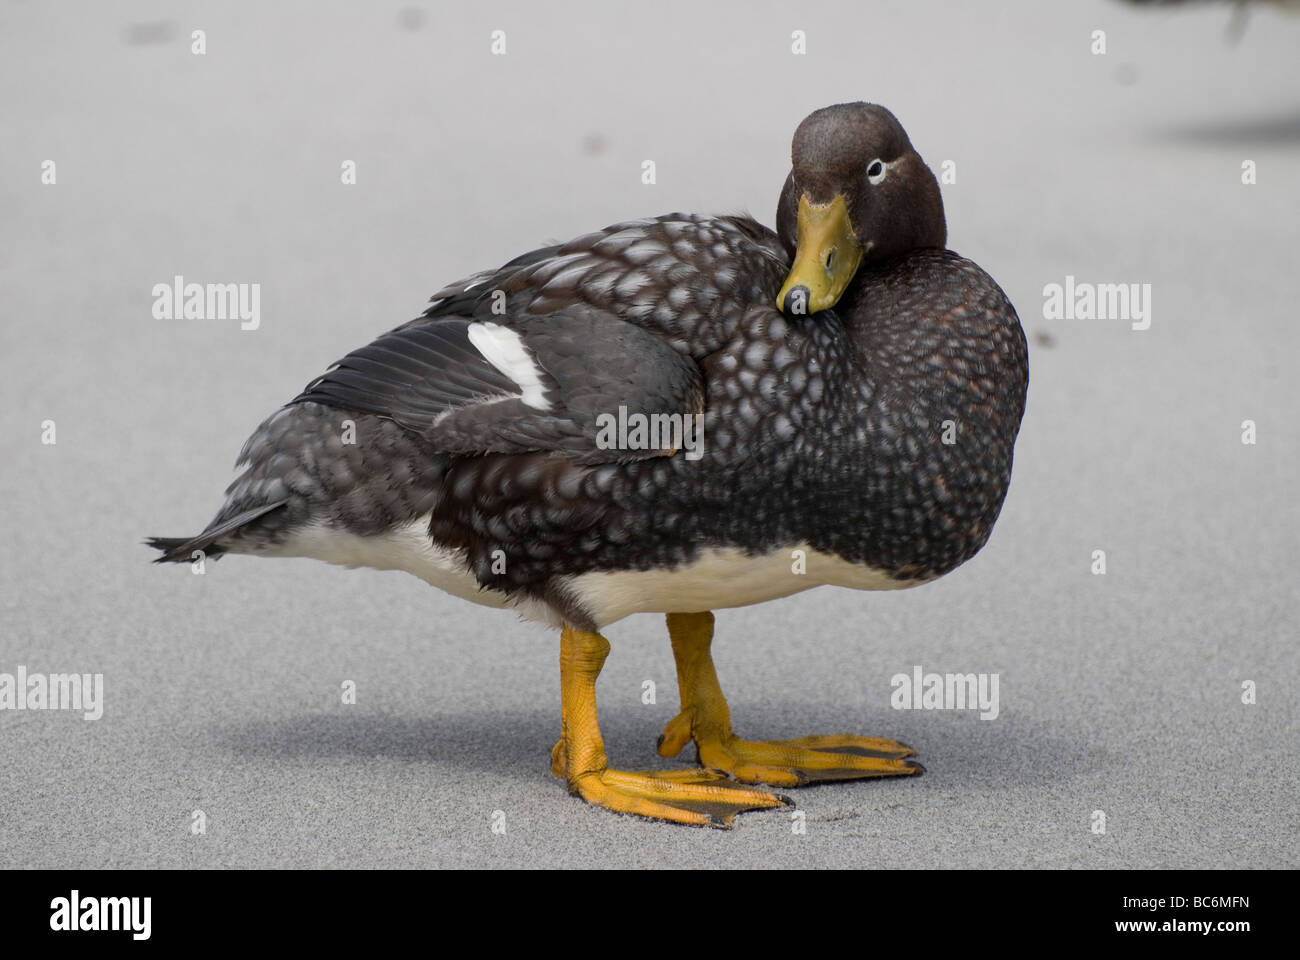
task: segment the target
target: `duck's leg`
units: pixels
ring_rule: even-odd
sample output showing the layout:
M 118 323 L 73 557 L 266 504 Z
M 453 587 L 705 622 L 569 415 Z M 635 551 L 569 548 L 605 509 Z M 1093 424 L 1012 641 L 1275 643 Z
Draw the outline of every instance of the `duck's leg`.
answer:
M 737 738 L 731 728 L 729 709 L 719 685 L 710 650 L 714 624 L 713 613 L 668 613 L 667 622 L 676 663 L 682 711 L 667 725 L 657 747 L 663 757 L 676 756 L 688 740 L 695 740 L 701 766 L 744 782 L 791 786 L 812 782 L 921 774 L 924 769 L 916 762 L 904 759 L 915 753 L 910 747 L 892 740 L 851 735 L 810 736 L 796 739 L 751 742 Z
M 598 724 L 594 685 L 610 648 L 607 640 L 599 634 L 565 628 L 561 635 L 562 736 L 552 753 L 552 771 L 567 780 L 570 792 L 609 810 L 696 825 L 728 827 L 737 812 L 785 806 L 790 802 L 767 791 L 741 787 L 721 775 L 698 769 L 663 772 L 623 772 L 609 769 Z

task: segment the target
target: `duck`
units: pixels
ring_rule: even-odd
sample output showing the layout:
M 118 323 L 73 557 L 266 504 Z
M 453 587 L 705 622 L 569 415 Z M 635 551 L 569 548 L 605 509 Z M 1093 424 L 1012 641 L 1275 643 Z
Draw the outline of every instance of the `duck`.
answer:
M 791 806 L 786 789 L 825 781 L 914 776 L 924 772 L 915 749 L 892 739 L 845 733 L 750 741 L 736 735 L 711 655 L 716 610 L 767 602 L 826 585 L 867 591 L 910 588 L 937 580 L 975 555 L 988 540 L 1007 493 L 1028 384 L 1026 339 L 1010 300 L 985 270 L 949 249 L 940 186 L 893 113 L 879 105 L 857 101 L 818 109 L 798 124 L 772 230 L 747 215 L 672 214 L 628 221 L 534 251 L 440 289 L 421 315 L 343 357 L 260 425 L 243 447 L 222 508 L 198 536 L 148 539 L 163 564 L 239 554 L 312 558 L 344 566 L 406 571 L 459 598 L 513 612 L 559 632 L 561 724 L 550 767 L 574 795 L 607 811 L 696 826 L 730 827 L 738 813 Z M 697 763 L 679 770 L 622 771 L 609 765 L 598 721 L 594 685 L 611 649 L 606 628 L 635 613 L 664 614 L 678 681 L 680 709 L 657 739 L 658 754 L 672 758 L 693 742 Z

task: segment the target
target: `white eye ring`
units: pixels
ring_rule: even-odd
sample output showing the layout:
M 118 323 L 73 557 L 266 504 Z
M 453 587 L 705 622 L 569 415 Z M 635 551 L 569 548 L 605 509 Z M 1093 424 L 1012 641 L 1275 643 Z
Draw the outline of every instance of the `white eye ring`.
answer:
M 867 166 L 867 178 L 869 183 L 874 185 L 878 184 L 884 180 L 887 172 L 887 167 L 880 159 L 875 159 Z

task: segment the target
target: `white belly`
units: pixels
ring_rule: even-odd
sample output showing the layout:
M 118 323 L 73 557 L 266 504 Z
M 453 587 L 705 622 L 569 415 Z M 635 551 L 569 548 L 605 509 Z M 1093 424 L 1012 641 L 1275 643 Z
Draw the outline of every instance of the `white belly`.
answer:
M 673 570 L 594 572 L 568 578 L 574 594 L 601 627 L 637 612 L 694 612 L 762 603 L 826 584 L 866 590 L 900 589 L 920 584 L 920 580 L 900 581 L 879 570 L 846 562 L 838 557 L 816 552 L 804 544 L 753 557 L 735 548 L 702 551 L 695 561 Z
M 847 562 L 836 556 L 818 553 L 804 544 L 753 557 L 735 548 L 704 550 L 695 561 L 672 570 L 591 572 L 564 578 L 572 595 L 600 628 L 638 612 L 693 612 L 756 604 L 827 584 L 866 590 L 887 590 L 914 586 L 923 580 L 899 581 L 879 570 Z M 547 604 L 528 598 L 513 600 L 500 591 L 482 589 L 469 570 L 462 555 L 433 543 L 428 535 L 430 516 L 426 516 L 379 536 L 360 536 L 319 523 L 304 528 L 280 547 L 264 551 L 261 555 L 308 557 L 343 566 L 406 571 L 455 596 L 486 606 L 515 609 L 523 618 L 559 626 L 559 617 Z
M 502 592 L 482 588 L 468 568 L 463 554 L 437 545 L 429 538 L 430 514 L 378 536 L 361 536 L 321 523 L 304 527 L 280 547 L 261 551 L 262 556 L 307 557 L 353 568 L 366 567 L 382 570 L 401 570 L 412 574 L 446 592 L 477 604 L 497 608 L 514 608 L 524 618 L 559 625 L 559 618 L 548 606 L 530 598 L 513 600 Z

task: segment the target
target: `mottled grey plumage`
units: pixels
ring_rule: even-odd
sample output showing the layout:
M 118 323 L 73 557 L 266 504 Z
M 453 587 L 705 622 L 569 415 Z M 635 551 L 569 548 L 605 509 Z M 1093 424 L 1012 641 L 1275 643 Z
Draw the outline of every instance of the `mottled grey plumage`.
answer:
M 1027 383 L 1027 348 L 1015 311 L 996 283 L 976 265 L 943 248 L 944 226 L 937 185 L 888 111 L 849 104 L 842 115 L 806 120 L 778 213 L 779 235 L 746 217 L 668 216 L 622 224 L 532 253 L 439 291 L 427 313 L 346 357 L 260 427 L 246 445 L 226 504 L 203 535 L 185 540 L 154 540 L 166 560 L 188 560 L 191 550 L 265 552 L 311 523 L 369 536 L 429 515 L 430 541 L 458 555 L 484 588 L 541 600 L 574 626 L 593 628 L 592 618 L 565 586 L 573 573 L 676 568 L 711 546 L 761 553 L 799 543 L 910 582 L 940 576 L 972 556 L 987 541 L 1007 489 Z M 899 172 L 889 194 L 847 191 L 857 228 L 883 231 L 836 308 L 807 316 L 785 316 L 774 306 L 793 252 L 793 185 L 821 177 L 829 191 L 886 140 Z M 595 418 L 621 406 L 648 413 L 704 413 L 704 456 L 694 460 L 662 450 L 602 450 L 595 444 Z M 538 369 L 545 410 L 525 402 L 519 383 L 490 363 L 469 339 L 471 324 L 496 324 L 516 333 Z M 859 123 L 847 146 L 835 140 L 834 122 Z M 355 444 L 342 443 L 344 419 L 355 421 Z

